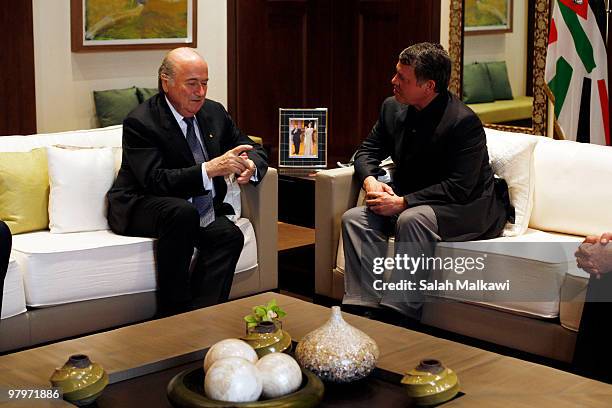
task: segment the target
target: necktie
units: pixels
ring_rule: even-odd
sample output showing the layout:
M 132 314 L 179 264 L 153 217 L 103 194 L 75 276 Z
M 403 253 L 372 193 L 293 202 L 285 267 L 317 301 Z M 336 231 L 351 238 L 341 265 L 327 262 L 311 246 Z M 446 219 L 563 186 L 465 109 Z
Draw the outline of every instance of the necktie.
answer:
M 201 164 L 209 159 L 204 147 L 197 140 L 194 127 L 194 117 L 183 119 L 187 125 L 186 139 L 190 148 L 196 164 Z M 200 216 L 200 226 L 205 227 L 214 221 L 215 217 L 213 203 L 212 192 L 205 195 L 193 197 L 193 203 L 196 207 Z

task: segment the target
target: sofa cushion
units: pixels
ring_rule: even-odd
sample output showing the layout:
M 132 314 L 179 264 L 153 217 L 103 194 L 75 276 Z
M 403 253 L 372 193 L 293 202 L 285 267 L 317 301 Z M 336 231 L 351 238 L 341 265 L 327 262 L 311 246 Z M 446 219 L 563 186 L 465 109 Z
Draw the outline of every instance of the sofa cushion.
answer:
M 109 231 L 97 231 L 62 234 L 51 234 L 48 230 L 14 236 L 13 241 L 13 253 L 23 273 L 26 297 L 26 301 L 29 306 L 48 306 L 66 303 L 156 290 L 156 278 L 154 256 L 154 240 L 150 238 L 119 236 Z M 245 244 L 236 269 L 236 273 L 247 271 L 257 267 L 257 246 L 252 225 L 248 220 L 243 218 L 236 222 L 245 236 Z
M 91 231 L 108 229 L 106 194 L 112 185 L 115 175 L 115 158 L 111 147 L 99 148 L 80 148 L 76 149 L 52 147 L 47 147 L 50 191 L 49 202 L 49 227 L 52 233 L 61 233 Z
M 48 230 L 15 236 L 13 240 L 13 253 L 23 272 L 26 297 L 26 301 L 29 306 L 45 306 L 133 293 L 155 290 L 156 286 L 153 250 L 153 240 L 148 238 L 118 236 L 109 231 L 98 231 L 63 234 L 52 234 Z
M 136 90 L 139 102 L 141 103 L 147 100 L 153 96 L 159 93 L 158 89 L 156 88 L 145 88 L 137 87 L 137 89 Z
M 463 97 L 463 102 L 467 104 L 476 103 L 493 102 L 494 98 L 489 75 L 485 64 L 477 63 L 464 65 L 463 78 L 463 85 L 462 89 Z
M 5 276 L 4 287 L 2 302 L 2 313 L 0 317 L 1 319 L 10 318 L 26 311 L 26 306 L 24 286 L 21 272 L 15 259 L 11 257 L 9 263 L 6 278 Z
M 509 100 L 513 99 L 512 91 L 508 76 L 506 61 L 496 61 L 494 62 L 487 62 L 485 63 L 490 80 L 493 96 L 495 100 Z
M 117 125 L 104 128 L 99 128 L 93 129 L 44 134 L 39 134 L 27 136 L 6 136 L 0 137 L 0 152 L 26 152 L 36 148 L 50 146 L 60 144 L 75 146 L 92 147 L 122 147 L 122 125 Z
M 610 230 L 612 226 L 612 212 L 609 207 L 612 200 L 612 190 L 609 185 L 612 178 L 612 148 L 598 145 L 541 138 L 534 151 L 535 174 L 534 205 L 530 220 L 530 228 L 576 235 L 599 235 Z
M 93 92 L 96 110 L 96 114 L 102 127 L 121 124 L 125 118 L 132 110 L 138 106 L 140 102 L 137 95 L 136 86 L 131 88 L 106 90 Z
M 533 195 L 535 184 L 533 153 L 539 137 L 523 134 L 506 132 L 485 128 L 489 157 L 494 173 L 505 180 L 508 186 L 511 203 L 515 209 L 515 224 L 507 223 L 503 232 L 503 236 L 514 236 L 522 234 L 527 230 L 533 205 Z
M 474 257 L 487 253 L 483 276 L 473 275 L 465 275 L 465 279 L 482 279 L 488 282 L 505 282 L 508 278 L 511 282 L 512 292 L 507 296 L 502 292 L 489 292 L 469 293 L 469 297 L 461 297 L 454 293 L 439 292 L 438 297 L 461 300 L 518 314 L 541 318 L 555 318 L 559 316 L 560 300 L 560 293 L 565 282 L 567 274 L 583 277 L 588 275 L 577 267 L 573 254 L 582 241 L 583 237 L 551 233 L 529 229 L 523 235 L 510 237 L 501 237 L 491 240 L 460 243 L 439 242 L 434 255 L 438 257 Z M 336 271 L 344 274 L 345 262 L 341 237 L 336 262 Z M 453 271 L 432 271 L 432 278 L 442 281 L 455 278 L 450 275 Z
M 44 149 L 35 149 L 28 152 L 0 152 L 0 218 L 6 222 L 13 235 L 25 232 L 46 229 L 49 223 L 48 219 L 47 208 L 49 193 L 49 182 L 47 170 L 47 156 Z
M 258 266 L 257 249 L 257 245 L 255 233 L 251 222 L 245 218 L 239 218 L 236 222 L 236 226 L 238 226 L 244 235 L 244 243 L 242 252 L 237 263 L 235 273 L 245 272 L 253 269 Z

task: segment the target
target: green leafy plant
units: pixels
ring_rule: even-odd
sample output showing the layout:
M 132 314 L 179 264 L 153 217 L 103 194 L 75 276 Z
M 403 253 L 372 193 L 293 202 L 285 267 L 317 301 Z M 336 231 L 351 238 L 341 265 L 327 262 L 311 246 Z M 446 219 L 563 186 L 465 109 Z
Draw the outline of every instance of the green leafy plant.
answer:
M 267 305 L 260 305 L 252 307 L 252 313 L 244 317 L 244 319 L 247 323 L 249 328 L 254 327 L 258 324 L 264 321 L 273 321 L 277 319 L 283 318 L 287 314 L 276 304 L 276 299 L 272 299 Z

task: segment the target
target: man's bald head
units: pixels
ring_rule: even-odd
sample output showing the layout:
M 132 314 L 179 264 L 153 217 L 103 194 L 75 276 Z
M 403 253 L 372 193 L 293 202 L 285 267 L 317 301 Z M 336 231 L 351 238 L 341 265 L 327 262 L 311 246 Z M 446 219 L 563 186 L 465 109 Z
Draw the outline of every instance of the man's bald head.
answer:
M 165 56 L 158 70 L 158 90 L 162 95 L 164 92 L 162 85 L 162 75 L 168 78 L 173 78 L 176 72 L 177 63 L 179 65 L 186 63 L 202 61 L 206 64 L 204 59 L 195 49 L 187 47 L 181 47 L 169 51 Z
M 205 97 L 207 92 L 208 76 L 208 66 L 204 59 L 192 48 L 181 47 L 173 50 L 167 53 L 159 69 L 158 86 L 160 93 L 166 96 L 174 108 L 184 117 L 193 117 L 201 108 L 205 101 Z

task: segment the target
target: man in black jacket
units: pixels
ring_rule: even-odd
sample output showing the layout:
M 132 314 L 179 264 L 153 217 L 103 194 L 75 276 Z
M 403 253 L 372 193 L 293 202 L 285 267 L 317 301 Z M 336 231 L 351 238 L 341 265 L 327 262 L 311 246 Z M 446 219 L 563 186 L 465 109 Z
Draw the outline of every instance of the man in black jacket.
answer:
M 208 84 L 208 66 L 202 57 L 191 48 L 179 48 L 168 52 L 159 69 L 159 94 L 147 100 L 130 113 L 123 123 L 123 153 L 122 164 L 116 180 L 108 194 L 109 206 L 109 224 L 114 232 L 125 235 L 155 237 L 160 301 L 163 315 L 206 306 L 227 300 L 231 288 L 235 267 L 242 249 L 244 238 L 239 228 L 227 219 L 226 214 L 234 214 L 231 206 L 223 202 L 227 189 L 224 177 L 235 173 L 238 183 L 259 183 L 267 171 L 266 155 L 262 148 L 241 132 L 221 104 L 205 98 Z M 189 270 L 194 247 L 200 250 L 191 276 Z
M 342 228 L 346 266 L 344 304 L 372 307 L 386 306 L 410 317 L 419 318 L 423 297 L 419 290 L 386 291 L 373 281 L 383 279 L 388 282 L 401 282 L 403 278 L 418 281 L 426 277 L 427 271 L 422 268 L 413 272 L 397 269 L 386 276 L 381 273 L 382 266 L 375 267 L 376 259 L 386 255 L 386 241 L 389 236 L 395 236 L 396 252 L 413 257 L 432 257 L 437 240 L 458 241 L 497 237 L 501 232 L 506 220 L 506 210 L 503 202 L 495 193 L 493 172 L 489 164 L 485 134 L 480 120 L 461 100 L 447 91 L 451 64 L 447 53 L 439 44 L 421 43 L 405 49 L 400 55 L 392 81 L 394 96 L 384 101 L 378 121 L 355 155 L 355 176 L 366 193 L 366 206 L 353 208 L 343 215 Z M 378 165 L 390 155 L 396 165 L 392 185 L 383 183 L 377 179 L 383 172 Z

